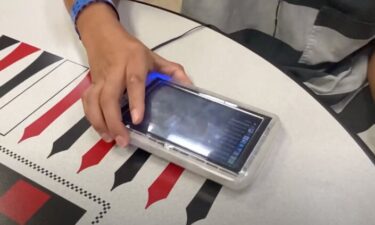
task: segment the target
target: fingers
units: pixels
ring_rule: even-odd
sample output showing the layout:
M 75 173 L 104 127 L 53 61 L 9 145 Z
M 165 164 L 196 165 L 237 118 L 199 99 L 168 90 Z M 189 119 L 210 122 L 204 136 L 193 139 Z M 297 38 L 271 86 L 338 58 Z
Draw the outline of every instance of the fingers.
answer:
M 99 133 L 104 141 L 109 142 L 114 141 L 109 133 L 109 132 L 105 122 L 104 119 L 100 106 L 99 101 L 100 92 L 103 85 L 96 85 L 92 84 L 84 93 L 82 97 L 82 101 L 84 110 L 86 117 L 90 122 L 95 130 Z
M 138 66 L 136 62 L 135 64 L 130 64 L 127 70 L 127 90 L 129 101 L 129 107 L 131 114 L 133 124 L 139 124 L 143 119 L 145 108 L 144 110 L 145 92 L 145 82 L 148 70 L 146 67 Z
M 106 80 L 106 84 L 103 86 L 99 100 L 104 120 L 110 134 L 114 138 L 118 146 L 124 147 L 128 145 L 129 141 L 129 136 L 125 126 L 122 121 L 122 117 L 120 105 L 119 101 L 124 91 L 125 86 L 123 81 L 119 79 L 113 76 Z
M 90 122 L 96 131 L 100 134 L 104 141 L 109 142 L 116 140 L 117 145 L 124 147 L 128 145 L 129 141 L 129 136 L 124 124 L 122 122 L 122 118 L 121 111 L 119 103 L 119 99 L 121 98 L 125 85 L 121 80 L 112 78 L 105 80 L 105 82 L 92 84 L 87 91 L 83 94 L 82 99 L 84 110 L 86 117 Z
M 145 83 L 148 72 L 153 69 L 170 76 L 177 81 L 189 85 L 191 82 L 181 65 L 168 61 L 140 45 L 139 48 L 124 49 L 127 51 L 118 51 L 118 55 L 111 54 L 106 57 L 110 58 L 115 56 L 115 60 L 104 61 L 91 59 L 91 64 L 100 66 L 92 67 L 93 83 L 82 97 L 84 109 L 87 118 L 95 129 L 105 141 L 109 142 L 115 140 L 118 146 L 125 147 L 129 142 L 129 134 L 122 120 L 120 101 L 126 87 L 128 92 L 129 106 L 133 124 L 138 124 L 143 120 L 145 109 Z M 103 71 L 95 74 L 94 71 Z M 125 52 L 127 54 L 120 55 Z
M 182 83 L 183 84 L 187 85 L 191 85 L 193 83 L 192 82 L 185 72 L 183 67 L 179 64 L 172 62 L 169 61 L 163 58 L 155 53 L 151 53 L 153 54 L 154 62 L 154 68 L 155 70 L 170 76 L 175 80 Z

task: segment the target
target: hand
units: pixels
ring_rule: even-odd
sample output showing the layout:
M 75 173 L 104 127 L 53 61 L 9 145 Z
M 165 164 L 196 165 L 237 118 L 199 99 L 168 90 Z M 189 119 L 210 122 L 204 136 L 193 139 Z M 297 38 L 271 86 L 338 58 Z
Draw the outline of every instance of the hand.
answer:
M 139 41 L 127 33 L 117 20 L 113 11 L 106 4 L 94 4 L 83 11 L 77 23 L 83 43 L 86 49 L 89 61 L 92 79 L 91 85 L 82 97 L 83 105 L 86 116 L 96 130 L 105 141 L 109 142 L 115 140 L 119 146 L 124 147 L 129 144 L 129 136 L 125 126 L 122 122 L 122 118 L 120 106 L 120 100 L 126 88 L 127 90 L 132 120 L 133 124 L 139 124 L 143 119 L 144 111 L 145 83 L 148 72 L 153 71 L 157 71 L 172 76 L 172 78 L 186 84 L 190 84 L 191 82 L 185 73 L 183 67 L 175 63 L 169 61 L 152 52 Z

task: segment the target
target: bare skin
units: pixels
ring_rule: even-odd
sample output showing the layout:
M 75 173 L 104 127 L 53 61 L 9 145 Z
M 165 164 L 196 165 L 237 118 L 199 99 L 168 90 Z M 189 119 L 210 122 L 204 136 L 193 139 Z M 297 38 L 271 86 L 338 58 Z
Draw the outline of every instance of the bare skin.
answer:
M 368 69 L 368 78 L 369 84 L 371 91 L 372 97 L 375 101 L 375 50 L 370 58 Z
M 145 84 L 146 75 L 149 71 L 156 70 L 171 76 L 180 82 L 188 84 L 191 83 L 182 66 L 167 60 L 152 52 L 138 40 L 129 34 L 123 26 L 117 21 L 116 15 L 111 7 L 104 3 L 95 3 L 87 7 L 78 17 L 77 26 L 83 45 L 85 46 L 90 65 L 92 80 L 92 84 L 84 94 L 82 98 L 85 113 L 87 118 L 104 140 L 108 142 L 115 140 L 118 145 L 123 147 L 129 144 L 129 133 L 122 122 L 119 101 L 126 88 L 130 99 L 130 108 L 133 123 L 138 124 L 143 120 L 144 110 Z M 370 86 L 373 99 L 375 99 L 375 51 L 369 61 L 368 72 L 368 79 Z M 68 12 L 71 8 L 74 0 L 64 0 Z
M 115 13 L 111 7 L 105 3 L 95 3 L 90 5 L 80 13 L 76 24 L 89 61 L 92 80 L 92 83 L 82 96 L 82 100 L 85 114 L 87 118 L 95 129 L 105 141 L 110 142 L 115 140 L 118 146 L 124 147 L 129 144 L 129 135 L 125 126 L 122 122 L 122 118 L 120 108 L 120 100 L 126 88 L 129 97 L 130 109 L 133 124 L 139 124 L 143 119 L 144 114 L 145 82 L 148 72 L 153 71 L 157 71 L 169 75 L 174 79 L 182 83 L 190 84 L 191 82 L 181 65 L 169 61 L 154 53 L 134 37 L 130 35 L 118 20 Z M 74 0 L 65 0 L 66 8 L 70 11 Z

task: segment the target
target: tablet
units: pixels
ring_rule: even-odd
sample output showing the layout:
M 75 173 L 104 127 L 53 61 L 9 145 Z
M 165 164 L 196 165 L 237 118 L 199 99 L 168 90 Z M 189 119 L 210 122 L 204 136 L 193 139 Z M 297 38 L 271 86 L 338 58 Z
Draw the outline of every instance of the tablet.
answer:
M 144 118 L 141 124 L 137 125 L 132 124 L 127 103 L 123 108 L 123 119 L 137 140 L 137 145 L 152 153 L 225 185 L 228 182 L 223 182 L 223 177 L 227 176 L 227 180 L 232 180 L 229 187 L 245 186 L 237 183 L 247 175 L 249 166 L 263 145 L 276 121 L 275 116 L 265 112 L 244 107 L 210 93 L 210 94 L 197 89 L 185 87 L 161 78 L 157 77 L 147 84 L 145 99 L 145 111 Z M 147 142 L 146 146 L 142 144 Z

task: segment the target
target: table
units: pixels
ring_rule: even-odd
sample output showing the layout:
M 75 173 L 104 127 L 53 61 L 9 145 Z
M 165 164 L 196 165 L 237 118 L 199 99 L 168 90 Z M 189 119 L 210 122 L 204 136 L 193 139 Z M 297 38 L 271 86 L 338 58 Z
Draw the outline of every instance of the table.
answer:
M 32 93 L 27 95 L 7 94 L 0 101 L 0 114 L 5 118 L 0 126 L 0 177 L 0 224 L 9 224 L 13 221 L 37 224 L 41 217 L 53 224 L 147 224 L 299 224 L 357 224 L 373 224 L 375 220 L 373 209 L 375 197 L 375 166 L 353 139 L 327 110 L 296 83 L 263 59 L 221 34 L 207 28 L 201 29 L 156 51 L 158 54 L 183 65 L 197 86 L 277 114 L 281 119 L 283 133 L 276 145 L 276 153 L 249 189 L 241 192 L 235 192 L 168 163 L 156 157 L 147 155 L 133 147 L 122 149 L 103 144 L 93 129 L 89 128 L 66 150 L 52 154 L 53 143 L 77 123 L 84 127 L 82 106 L 79 101 L 75 102 L 38 135 L 18 143 L 26 128 L 68 95 L 83 79 L 88 70 L 84 51 L 71 25 L 70 18 L 63 8 L 63 1 L 36 0 L 32 1 L 13 0 L 0 2 L 0 34 L 22 41 L 67 59 L 52 63 L 46 70 L 57 67 L 54 76 L 68 74 L 68 78 L 54 79 L 48 76 L 39 82 L 36 75 L 34 84 L 30 81 L 27 87 L 17 86 L 18 93 Z M 166 11 L 136 2 L 121 1 L 118 7 L 122 23 L 137 37 L 149 47 L 153 47 L 198 25 L 196 22 Z M 31 210 L 13 215 L 7 204 L 17 199 L 18 204 L 33 196 Z M 8 80 L 4 74 L 10 74 L 38 56 L 33 53 L 13 70 L 0 70 L 0 85 Z M 16 48 L 17 44 L 0 52 L 0 59 Z M 11 127 L 14 114 L 25 111 L 24 116 L 14 120 L 15 127 Z M 29 92 L 19 92 L 20 87 Z M 37 101 L 40 106 L 33 110 Z M 13 210 L 19 209 L 17 203 Z M 167 184 L 168 188 L 161 188 Z

